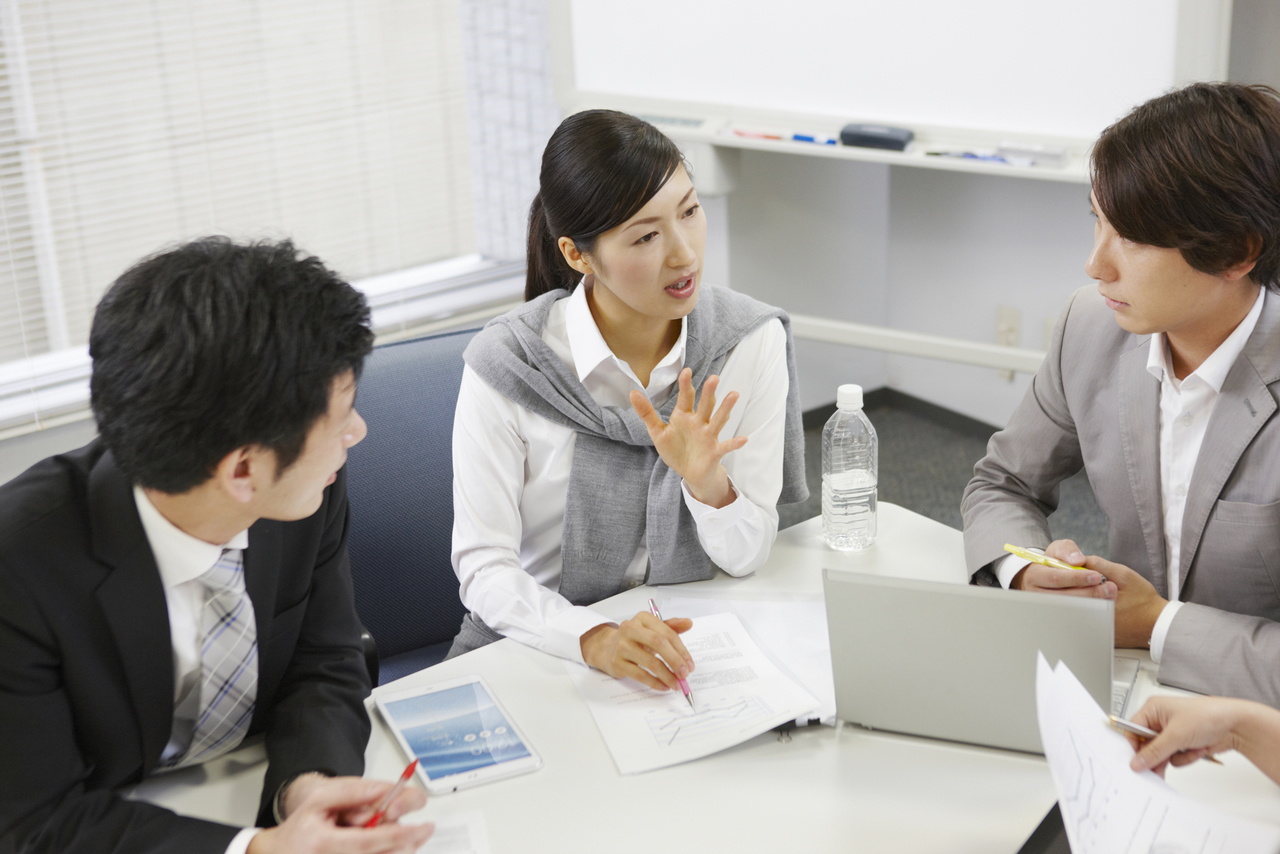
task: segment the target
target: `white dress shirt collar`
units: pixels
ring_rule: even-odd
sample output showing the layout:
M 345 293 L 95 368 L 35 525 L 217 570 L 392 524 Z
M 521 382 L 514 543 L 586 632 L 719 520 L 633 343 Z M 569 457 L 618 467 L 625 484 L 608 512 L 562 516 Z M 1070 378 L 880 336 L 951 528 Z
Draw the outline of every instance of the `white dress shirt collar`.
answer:
M 141 487 L 134 485 L 133 494 L 141 522 L 157 564 L 164 588 L 172 588 L 197 578 L 214 565 L 225 549 L 243 549 L 248 547 L 248 530 L 241 531 L 223 545 L 210 544 L 184 532 L 163 516 L 150 501 Z
M 1260 317 L 1266 296 L 1267 288 L 1260 288 L 1259 293 L 1249 313 L 1215 351 L 1194 371 L 1181 381 L 1177 380 L 1172 368 L 1170 355 L 1165 333 L 1155 333 L 1151 335 L 1147 366 L 1148 372 L 1158 380 L 1163 380 L 1166 374 L 1176 389 L 1194 377 L 1210 386 L 1218 394 L 1231 368 L 1243 350 Z
M 592 315 L 586 294 L 590 285 L 585 278 L 568 298 L 565 311 L 565 331 L 572 354 L 573 366 L 581 383 L 603 363 L 610 360 L 642 388 L 644 388 L 629 366 L 614 355 L 605 341 Z M 681 319 L 680 333 L 677 340 L 671 349 L 655 367 L 651 380 L 666 373 L 660 369 L 673 364 L 682 367 L 687 331 L 687 316 Z

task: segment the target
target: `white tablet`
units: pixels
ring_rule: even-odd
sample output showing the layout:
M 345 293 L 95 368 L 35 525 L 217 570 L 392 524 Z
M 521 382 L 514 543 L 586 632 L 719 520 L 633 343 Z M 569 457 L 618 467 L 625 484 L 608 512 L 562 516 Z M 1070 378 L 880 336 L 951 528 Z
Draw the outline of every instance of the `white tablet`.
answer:
M 418 774 L 429 792 L 439 794 L 535 770 L 542 764 L 540 759 L 479 676 L 470 676 L 403 692 L 376 697 L 376 704 L 406 755 L 419 759 Z

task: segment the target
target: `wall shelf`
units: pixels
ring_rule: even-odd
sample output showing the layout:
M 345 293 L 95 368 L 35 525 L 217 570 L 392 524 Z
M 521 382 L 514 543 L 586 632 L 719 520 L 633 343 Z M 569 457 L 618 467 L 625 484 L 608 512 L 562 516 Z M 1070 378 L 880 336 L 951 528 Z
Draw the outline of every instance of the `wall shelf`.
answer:
M 679 144 L 702 143 L 725 149 L 739 149 L 885 164 L 889 165 L 1080 184 L 1088 184 L 1087 155 L 1088 142 L 1079 141 L 1067 147 L 1066 162 L 1060 166 L 1023 166 L 930 155 L 926 151 L 949 150 L 993 151 L 1003 140 L 992 137 L 976 140 L 974 134 L 957 134 L 952 139 L 932 129 L 924 131 L 917 129 L 917 137 L 904 152 L 842 145 L 825 145 L 785 140 L 758 139 L 733 135 L 733 127 L 767 131 L 773 129 L 824 133 L 836 136 L 840 132 L 816 121 L 786 127 L 767 122 L 731 122 L 725 119 L 705 118 L 695 126 L 665 122 L 662 117 L 644 113 L 645 117 Z

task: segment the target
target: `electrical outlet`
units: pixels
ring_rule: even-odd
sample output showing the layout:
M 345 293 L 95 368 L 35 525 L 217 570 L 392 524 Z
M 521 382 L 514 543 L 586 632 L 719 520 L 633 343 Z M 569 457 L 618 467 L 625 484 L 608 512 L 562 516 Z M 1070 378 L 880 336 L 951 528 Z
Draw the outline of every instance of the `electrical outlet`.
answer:
M 1020 346 L 1020 312 L 1015 308 L 1007 306 L 998 306 L 996 322 L 996 344 L 1003 346 L 1016 347 Z M 996 375 L 1007 382 L 1012 382 L 1014 378 L 1014 372 L 1010 370 L 999 370 Z

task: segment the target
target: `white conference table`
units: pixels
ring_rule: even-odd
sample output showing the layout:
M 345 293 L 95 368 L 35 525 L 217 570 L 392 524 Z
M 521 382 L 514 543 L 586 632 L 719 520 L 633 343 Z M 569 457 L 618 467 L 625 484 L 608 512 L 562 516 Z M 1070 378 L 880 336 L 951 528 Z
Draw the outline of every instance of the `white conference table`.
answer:
M 1057 798 L 1043 757 L 844 727 L 801 727 L 786 740 L 771 732 L 703 760 L 633 776 L 621 776 L 561 660 L 506 639 L 374 690 L 382 694 L 472 674 L 482 674 L 543 758 L 543 767 L 534 773 L 432 798 L 424 812 L 426 818 L 482 810 L 493 853 L 556 851 L 645 851 L 672 846 L 699 851 L 1016 852 Z M 642 611 L 649 595 L 680 596 L 692 591 L 728 599 L 821 594 L 823 567 L 961 583 L 967 580 L 960 532 L 899 507 L 881 502 L 876 544 L 861 553 L 839 553 L 824 547 L 817 518 L 780 532 L 767 564 L 748 579 L 718 578 L 676 588 L 636 588 L 608 601 L 609 610 Z M 132 794 L 188 814 L 236 823 L 253 822 L 262 778 L 262 747 L 253 745 L 208 765 L 148 780 Z M 1170 783 L 1195 798 L 1248 817 L 1280 825 L 1280 789 L 1237 754 L 1227 754 L 1224 768 L 1204 763 L 1170 771 Z M 407 761 L 370 702 L 373 732 L 366 754 L 366 776 L 394 780 Z M 1149 655 L 1129 650 L 1144 661 L 1129 708 L 1134 711 L 1157 688 Z

